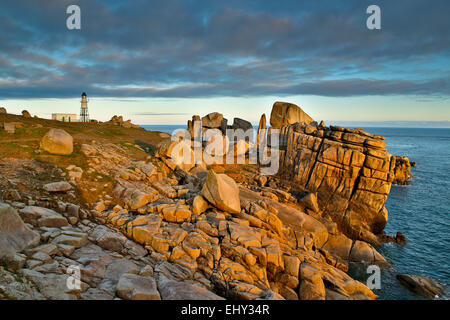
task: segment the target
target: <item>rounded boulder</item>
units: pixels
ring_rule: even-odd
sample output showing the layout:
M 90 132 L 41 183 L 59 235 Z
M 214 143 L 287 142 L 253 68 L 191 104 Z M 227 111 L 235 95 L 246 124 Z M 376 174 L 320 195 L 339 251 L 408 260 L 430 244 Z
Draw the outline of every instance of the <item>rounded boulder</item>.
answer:
M 72 154 L 73 150 L 73 137 L 65 131 L 61 129 L 52 129 L 48 131 L 41 141 L 40 144 L 40 148 L 52 154 L 61 155 L 68 155 Z

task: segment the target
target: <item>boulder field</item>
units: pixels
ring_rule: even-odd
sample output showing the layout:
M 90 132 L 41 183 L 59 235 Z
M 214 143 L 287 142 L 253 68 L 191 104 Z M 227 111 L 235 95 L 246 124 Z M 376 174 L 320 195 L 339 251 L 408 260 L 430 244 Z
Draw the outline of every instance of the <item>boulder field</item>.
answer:
M 3 259 L 6 268 L 0 271 L 3 296 L 25 299 L 278 299 L 375 299 L 376 295 L 364 284 L 347 275 L 348 261 L 363 261 L 382 264 L 384 260 L 370 244 L 356 242 L 347 238 L 328 222 L 318 220 L 272 194 L 253 191 L 224 174 L 216 173 L 210 170 L 202 179 L 178 169 L 172 170 L 157 158 L 149 157 L 147 161 L 132 159 L 124 148 L 105 143 L 91 143 L 81 145 L 81 152 L 86 157 L 88 166 L 77 180 L 69 180 L 73 188 L 89 192 L 88 175 L 109 176 L 114 182 L 114 192 L 99 194 L 97 201 L 88 207 L 71 202 L 73 191 L 64 181 L 63 174 L 53 183 L 45 183 L 24 194 L 17 192 L 13 198 L 3 192 L 5 204 L 0 208 L 17 221 L 13 230 L 9 230 L 10 223 L 3 219 L 0 231 L 2 243 L 16 243 L 20 244 Z M 80 267 L 81 287 L 77 290 L 68 290 L 65 283 L 73 266 Z M 37 169 L 42 164 L 32 162 L 24 167 Z M 11 277 L 20 277 L 21 286 L 15 286 Z M 64 168 L 66 179 L 75 166 Z M 30 199 L 27 194 L 40 195 Z M 12 164 L 4 162 L 4 168 Z
M 65 132 L 50 130 L 41 141 L 41 149 L 64 159 L 65 165 L 52 167 L 47 163 L 30 159 L 0 159 L 0 264 L 0 299 L 104 299 L 147 300 L 196 299 L 200 300 L 243 299 L 332 300 L 377 299 L 376 295 L 363 283 L 348 276 L 349 262 L 389 266 L 383 256 L 377 251 L 378 237 L 387 221 L 387 213 L 384 206 L 394 176 L 395 160 L 386 152 L 384 139 L 359 130 L 319 125 L 290 105 L 275 103 L 273 117 L 287 119 L 281 123 L 280 173 L 276 176 L 268 177 L 254 174 L 255 166 L 241 166 L 239 176 L 228 174 L 227 166 L 208 166 L 196 160 L 191 141 L 163 141 L 154 155 L 130 152 L 126 145 L 92 140 L 80 142 L 76 164 L 66 165 L 73 155 L 73 138 Z M 221 114 L 213 113 L 201 118 L 195 115 L 188 130 L 196 131 L 194 123 L 219 130 L 226 139 L 224 127 L 248 128 L 247 121 L 236 118 L 230 127 Z M 81 282 L 79 288 L 69 289 L 66 284 L 74 268 L 80 270 Z M 266 144 L 266 120 L 264 115 L 260 122 L 261 139 L 257 143 Z M 115 123 L 124 123 L 116 116 Z

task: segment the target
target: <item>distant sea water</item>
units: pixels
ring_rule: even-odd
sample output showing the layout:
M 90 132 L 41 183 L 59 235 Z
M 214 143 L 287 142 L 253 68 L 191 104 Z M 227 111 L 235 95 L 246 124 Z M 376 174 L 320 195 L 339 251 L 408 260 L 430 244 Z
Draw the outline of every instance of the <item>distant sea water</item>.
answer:
M 387 147 L 390 153 L 394 155 L 407 156 L 410 160 L 417 163 L 417 167 L 411 169 L 413 177 L 410 185 L 404 186 L 393 185 L 386 204 L 389 214 L 389 221 L 385 229 L 385 233 L 393 235 L 398 231 L 402 232 L 409 241 L 405 246 L 399 246 L 395 244 L 384 244 L 379 250 L 388 261 L 392 264 L 392 268 L 382 270 L 381 289 L 373 291 L 382 299 L 423 299 L 405 288 L 395 279 L 395 274 L 402 273 L 431 277 L 447 285 L 447 290 L 444 299 L 450 299 L 450 223 L 450 129 L 424 128 L 364 128 L 368 132 L 386 137 Z M 367 275 L 361 278 L 366 279 Z
M 141 125 L 141 127 L 142 127 L 149 131 L 156 131 L 165 132 L 171 134 L 176 130 L 179 129 L 185 129 L 188 127 L 185 125 Z
M 381 289 L 372 290 L 382 299 L 423 299 L 422 297 L 411 292 L 398 282 L 395 274 L 402 273 L 432 277 L 450 287 L 450 129 L 422 128 L 395 128 L 365 127 L 366 131 L 375 134 L 385 136 L 388 143 L 387 147 L 390 153 L 394 155 L 407 156 L 410 160 L 417 163 L 417 167 L 412 169 L 413 178 L 410 185 L 404 186 L 393 185 L 386 206 L 389 212 L 389 221 L 385 229 L 386 234 L 395 235 L 396 231 L 400 231 L 408 238 L 408 243 L 404 246 L 399 246 L 395 244 L 385 244 L 377 248 L 390 263 L 391 267 L 382 269 L 381 282 Z M 359 264 L 351 264 L 349 273 L 355 278 L 365 283 L 369 275 L 366 271 L 366 267 Z M 142 126 L 148 130 L 172 133 L 175 129 L 186 128 L 182 125 L 168 125 L 154 126 Z M 448 289 L 443 299 L 450 299 L 450 290 Z

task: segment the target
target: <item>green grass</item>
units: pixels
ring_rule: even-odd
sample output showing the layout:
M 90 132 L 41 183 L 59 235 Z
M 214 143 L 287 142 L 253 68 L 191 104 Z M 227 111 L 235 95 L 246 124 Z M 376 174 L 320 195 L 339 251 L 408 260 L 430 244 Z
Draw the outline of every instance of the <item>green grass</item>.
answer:
M 143 141 L 137 140 L 134 142 L 140 147 L 148 154 L 152 156 L 154 156 L 156 151 L 156 147 L 153 145 L 147 143 Z
M 48 153 L 44 151 L 40 154 L 33 157 L 38 161 L 54 163 L 58 165 L 65 170 L 66 166 L 73 165 L 79 167 L 85 171 L 88 169 L 88 164 L 86 159 L 84 155 L 81 151 L 81 147 L 80 144 L 75 143 L 73 153 L 70 155 L 53 155 Z
M 26 148 L 30 150 L 27 150 L 19 145 L 22 143 L 10 142 L 5 142 L 1 143 L 1 150 L 0 154 L 4 156 L 13 157 L 19 157 L 25 155 L 29 155 L 31 150 L 30 148 Z
M 98 129 L 100 130 L 92 131 L 93 135 L 96 135 L 100 137 L 116 137 L 125 136 L 125 134 L 118 128 L 108 128 L 102 127 Z

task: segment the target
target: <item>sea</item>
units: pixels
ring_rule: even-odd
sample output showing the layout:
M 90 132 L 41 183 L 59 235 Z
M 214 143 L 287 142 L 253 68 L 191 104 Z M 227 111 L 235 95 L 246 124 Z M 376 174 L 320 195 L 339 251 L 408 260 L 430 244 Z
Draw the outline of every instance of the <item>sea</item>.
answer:
M 410 291 L 398 282 L 395 275 L 402 273 L 431 277 L 447 285 L 447 291 L 441 299 L 450 300 L 450 148 L 450 128 L 397 128 L 365 127 L 365 131 L 386 137 L 388 151 L 394 155 L 407 156 L 410 160 L 417 163 L 417 167 L 412 169 L 413 177 L 410 184 L 405 186 L 393 185 L 386 206 L 389 212 L 389 220 L 385 230 L 386 234 L 395 235 L 397 231 L 401 231 L 406 237 L 408 241 L 403 247 L 396 244 L 384 244 L 376 249 L 388 260 L 390 266 L 381 268 L 380 289 L 372 289 L 379 299 L 388 300 L 420 300 L 425 298 Z M 372 274 L 367 272 L 367 265 L 355 264 L 350 265 L 349 273 L 352 277 L 365 283 Z M 179 125 L 152 125 L 143 127 L 148 130 L 171 133 L 176 129 L 184 128 Z

